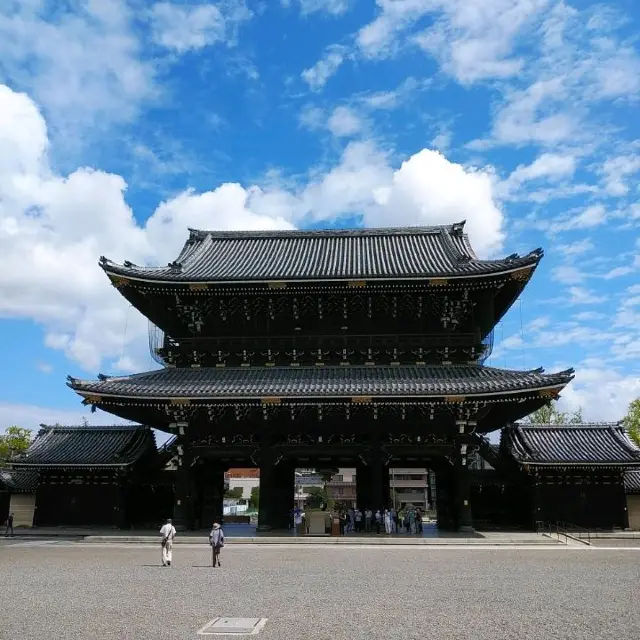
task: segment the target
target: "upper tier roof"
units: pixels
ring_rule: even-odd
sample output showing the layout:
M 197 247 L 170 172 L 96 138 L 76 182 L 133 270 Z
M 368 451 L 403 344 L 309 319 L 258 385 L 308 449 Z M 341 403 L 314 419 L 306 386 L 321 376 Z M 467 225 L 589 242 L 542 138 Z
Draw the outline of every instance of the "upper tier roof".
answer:
M 620 424 L 599 424 L 553 425 L 528 425 L 516 424 L 503 430 L 503 443 L 518 462 L 531 465 L 595 466 L 620 465 L 640 465 L 640 450 L 629 439 L 625 430 Z
M 104 377 L 100 380 L 86 381 L 70 378 L 68 385 L 79 393 L 148 399 L 184 398 L 221 400 L 258 399 L 268 396 L 303 399 L 360 396 L 395 397 L 436 397 L 454 395 L 496 395 L 565 386 L 573 377 L 573 370 L 545 375 L 542 370 L 528 371 L 511 371 L 473 365 L 447 366 L 443 365 L 425 366 L 402 365 L 398 366 L 304 367 L 287 367 L 164 369 L 122 377 Z
M 148 427 L 136 425 L 94 426 L 51 426 L 41 425 L 41 430 L 25 454 L 11 461 L 12 467 L 44 467 L 48 466 L 65 467 L 120 467 L 129 465 L 137 461 L 149 450 L 155 450 L 155 437 Z
M 100 263 L 107 274 L 147 281 L 189 282 L 237 282 L 315 280 L 388 279 L 475 277 L 513 271 L 537 264 L 543 255 L 540 249 L 522 257 L 515 254 L 501 260 L 479 260 L 471 247 L 462 222 L 454 225 L 425 227 L 302 231 L 206 231 L 190 230 L 190 235 L 176 261 L 164 267 L 140 267 L 128 262 L 120 265 L 102 257 Z

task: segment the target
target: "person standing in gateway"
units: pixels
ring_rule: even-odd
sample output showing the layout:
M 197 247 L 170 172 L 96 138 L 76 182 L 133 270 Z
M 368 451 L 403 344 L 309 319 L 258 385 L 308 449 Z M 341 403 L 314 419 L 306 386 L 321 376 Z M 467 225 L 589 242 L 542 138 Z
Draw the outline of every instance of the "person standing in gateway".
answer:
M 172 544 L 176 534 L 176 529 L 172 524 L 172 520 L 168 519 L 166 523 L 160 530 L 160 534 L 162 537 L 162 566 L 171 566 L 172 562 Z
M 217 560 L 217 566 L 220 567 L 220 551 L 224 544 L 224 534 L 220 524 L 216 522 L 213 526 L 209 536 L 209 540 L 212 548 L 212 566 L 215 568 Z

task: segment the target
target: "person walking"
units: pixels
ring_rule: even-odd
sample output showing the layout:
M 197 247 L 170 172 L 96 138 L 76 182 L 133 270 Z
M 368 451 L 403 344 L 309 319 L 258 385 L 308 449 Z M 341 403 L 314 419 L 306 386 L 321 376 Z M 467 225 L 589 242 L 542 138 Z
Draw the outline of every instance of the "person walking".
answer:
M 166 523 L 160 530 L 160 534 L 162 538 L 162 566 L 172 566 L 172 544 L 176 534 L 176 530 L 172 523 L 172 519 L 167 519 Z
M 14 523 L 14 514 L 10 512 L 7 518 L 6 523 L 5 537 L 14 536 L 13 521 Z M 10 530 L 10 535 L 9 533 Z
M 220 567 L 220 550 L 224 545 L 224 533 L 219 523 L 214 523 L 208 538 L 212 548 L 212 566 L 215 567 L 217 561 L 217 566 Z

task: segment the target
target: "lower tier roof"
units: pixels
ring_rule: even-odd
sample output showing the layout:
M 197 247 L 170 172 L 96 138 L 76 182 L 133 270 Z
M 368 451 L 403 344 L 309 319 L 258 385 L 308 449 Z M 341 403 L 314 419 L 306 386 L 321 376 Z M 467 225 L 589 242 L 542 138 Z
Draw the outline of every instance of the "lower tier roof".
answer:
M 461 395 L 472 396 L 500 395 L 548 389 L 562 389 L 573 377 L 573 369 L 553 374 L 544 374 L 542 369 L 531 371 L 512 371 L 474 365 L 397 366 L 214 368 L 174 368 L 157 370 L 123 377 L 102 377 L 98 380 L 81 380 L 69 377 L 68 385 L 82 395 L 90 395 L 147 399 L 180 398 L 221 400 L 256 399 L 271 396 L 286 398 L 335 398 L 357 396 L 395 397 L 437 397 Z
M 150 450 L 155 451 L 155 437 L 149 427 L 137 425 L 93 426 L 46 426 L 42 425 L 38 435 L 24 454 L 11 460 L 11 466 L 20 468 L 53 466 L 60 467 L 79 467 L 83 466 L 102 467 L 123 467 L 134 463 Z
M 502 445 L 518 462 L 535 466 L 548 466 L 552 465 L 567 466 L 618 465 L 637 464 L 640 468 L 640 449 L 634 445 L 620 424 L 599 424 L 551 425 L 528 425 L 518 424 L 505 428 L 502 433 Z
M 30 493 L 36 490 L 38 482 L 38 472 L 30 469 L 0 469 L 0 489 L 6 490 L 10 493 Z
M 624 481 L 625 487 L 625 492 L 628 494 L 640 494 L 640 470 L 633 470 L 625 473 Z

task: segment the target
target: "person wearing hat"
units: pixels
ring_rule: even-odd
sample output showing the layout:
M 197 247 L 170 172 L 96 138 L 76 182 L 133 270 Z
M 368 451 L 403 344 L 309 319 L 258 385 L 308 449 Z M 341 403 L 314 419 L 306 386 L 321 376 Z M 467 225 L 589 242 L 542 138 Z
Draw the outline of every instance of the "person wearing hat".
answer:
M 220 550 L 224 545 L 224 533 L 219 523 L 215 522 L 209 536 L 209 541 L 212 547 L 212 566 L 215 567 L 217 561 L 217 566 L 220 567 Z
M 160 534 L 162 538 L 161 548 L 162 546 L 162 566 L 171 566 L 172 562 L 172 544 L 176 534 L 176 530 L 172 523 L 172 519 L 167 519 L 166 523 L 160 530 Z

